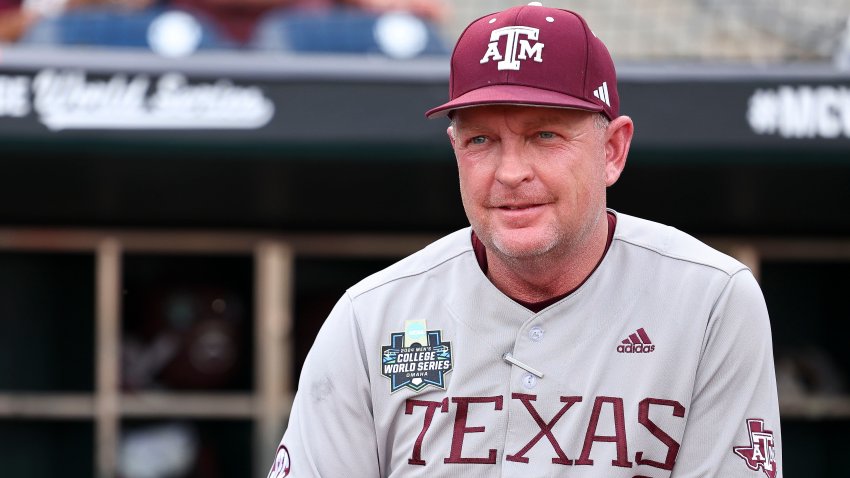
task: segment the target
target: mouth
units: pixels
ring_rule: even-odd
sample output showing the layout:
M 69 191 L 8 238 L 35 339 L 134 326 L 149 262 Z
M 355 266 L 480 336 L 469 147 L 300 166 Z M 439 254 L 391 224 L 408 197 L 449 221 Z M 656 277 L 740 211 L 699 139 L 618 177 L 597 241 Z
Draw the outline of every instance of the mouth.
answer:
M 540 202 L 535 201 L 533 202 L 497 202 L 492 205 L 490 210 L 494 217 L 503 227 L 514 228 L 521 228 L 530 227 L 539 221 L 545 213 L 549 203 L 544 201 Z
M 540 204 L 521 204 L 519 205 L 503 205 L 497 206 L 498 209 L 508 211 L 519 211 L 531 209 L 543 206 Z

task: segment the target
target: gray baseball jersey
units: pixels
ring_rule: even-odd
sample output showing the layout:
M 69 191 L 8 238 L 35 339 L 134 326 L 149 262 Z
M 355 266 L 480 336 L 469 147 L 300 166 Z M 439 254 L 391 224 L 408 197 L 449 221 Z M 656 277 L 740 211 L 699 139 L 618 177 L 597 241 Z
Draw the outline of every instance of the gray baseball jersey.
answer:
M 535 314 L 495 289 L 476 262 L 468 228 L 452 234 L 352 287 L 332 310 L 304 364 L 295 401 L 270 477 L 543 477 L 656 478 L 781 476 L 781 441 L 769 319 L 761 291 L 748 268 L 676 229 L 619 213 L 612 245 L 597 269 L 582 286 L 567 297 Z

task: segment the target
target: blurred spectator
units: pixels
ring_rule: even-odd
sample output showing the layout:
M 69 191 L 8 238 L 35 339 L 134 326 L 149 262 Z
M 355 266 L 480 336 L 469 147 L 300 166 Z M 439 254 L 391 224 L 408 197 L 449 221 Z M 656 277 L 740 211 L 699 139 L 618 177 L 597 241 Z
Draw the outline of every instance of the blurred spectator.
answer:
M 23 8 L 21 0 L 0 0 L 0 42 L 14 42 L 21 36 L 37 17 L 29 10 Z
M 157 0 L 0 0 L 0 42 L 16 42 L 35 21 L 42 17 L 57 15 L 68 9 L 87 6 L 101 5 L 136 10 L 146 8 Z
M 256 25 L 265 14 L 273 10 L 288 7 L 303 9 L 327 9 L 339 6 L 350 6 L 378 13 L 401 10 L 409 12 L 428 20 L 437 22 L 445 20 L 447 13 L 446 4 L 441 0 L 171 0 L 170 5 L 209 17 L 228 38 L 239 44 L 246 44 L 252 37 Z

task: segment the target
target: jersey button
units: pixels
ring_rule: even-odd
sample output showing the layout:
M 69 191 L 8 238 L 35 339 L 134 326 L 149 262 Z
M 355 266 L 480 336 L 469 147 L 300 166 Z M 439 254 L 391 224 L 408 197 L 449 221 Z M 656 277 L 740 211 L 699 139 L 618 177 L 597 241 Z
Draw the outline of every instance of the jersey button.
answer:
M 529 330 L 528 335 L 531 340 L 535 342 L 539 342 L 542 341 L 544 334 L 544 330 L 538 326 L 534 326 Z
M 535 388 L 537 382 L 537 378 L 532 374 L 530 373 L 526 373 L 522 378 L 523 386 L 527 389 L 531 389 Z

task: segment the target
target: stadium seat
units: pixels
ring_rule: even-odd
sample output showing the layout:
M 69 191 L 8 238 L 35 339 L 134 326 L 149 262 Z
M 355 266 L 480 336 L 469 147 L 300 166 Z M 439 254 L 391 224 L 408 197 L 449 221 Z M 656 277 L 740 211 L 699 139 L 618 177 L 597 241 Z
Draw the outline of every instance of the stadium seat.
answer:
M 191 29 L 191 40 L 195 47 L 193 51 L 199 49 L 219 49 L 232 47 L 231 43 L 224 39 L 209 22 L 195 14 L 191 14 L 177 10 L 154 8 L 141 11 L 132 11 L 110 8 L 81 8 L 68 11 L 56 17 L 45 17 L 32 26 L 19 42 L 26 45 L 102 46 L 140 48 L 150 48 L 154 46 L 149 42 L 151 27 L 164 18 L 177 17 L 178 21 L 170 24 L 179 23 L 181 18 L 185 25 L 187 18 Z M 186 34 L 178 34 L 178 40 L 187 41 Z
M 381 54 L 398 58 L 409 58 L 426 55 L 443 55 L 449 52 L 432 24 L 413 15 L 401 12 L 379 14 L 353 9 L 336 9 L 328 11 L 316 11 L 281 9 L 270 12 L 262 19 L 255 30 L 252 46 L 257 49 L 306 53 Z

